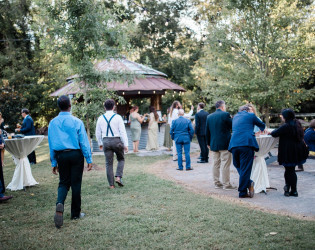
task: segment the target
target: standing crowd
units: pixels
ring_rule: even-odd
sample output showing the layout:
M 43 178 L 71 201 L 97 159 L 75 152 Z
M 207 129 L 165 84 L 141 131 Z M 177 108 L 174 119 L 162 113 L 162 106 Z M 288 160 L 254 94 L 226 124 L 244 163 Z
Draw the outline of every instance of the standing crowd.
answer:
M 197 163 L 209 163 L 209 154 L 213 162 L 213 182 L 216 189 L 231 190 L 237 189 L 230 182 L 230 166 L 232 162 L 239 174 L 238 192 L 240 198 L 252 198 L 254 194 L 254 183 L 250 178 L 255 152 L 259 150 L 255 135 L 259 130 L 274 137 L 279 137 L 278 158 L 279 164 L 284 166 L 285 170 L 284 176 L 285 182 L 284 195 L 297 197 L 297 177 L 295 173 L 295 166 L 303 166 L 310 151 L 315 151 L 315 120 L 311 121 L 309 129 L 304 132 L 292 109 L 283 109 L 281 115 L 284 124 L 271 132 L 265 131 L 265 124 L 256 115 L 255 107 L 251 104 L 241 106 L 238 113 L 233 118 L 226 110 L 225 102 L 221 100 L 215 103 L 216 111 L 210 114 L 204 110 L 205 104 L 199 102 L 195 119 L 195 129 L 189 117 L 193 114 L 194 106 L 186 115 L 179 101 L 174 101 L 168 112 L 168 121 L 166 125 L 164 143 L 169 149 L 173 148 L 173 160 L 178 162 L 177 170 L 184 171 L 183 162 L 186 162 L 185 167 L 186 171 L 193 170 L 190 157 L 190 144 L 195 133 L 201 150 L 200 159 Z M 52 173 L 59 176 L 59 181 L 54 221 L 57 229 L 63 225 L 64 204 L 70 187 L 72 191 L 71 214 L 71 219 L 79 219 L 85 216 L 81 211 L 81 187 L 85 157 L 88 171 L 92 170 L 92 154 L 90 145 L 83 122 L 79 119 L 71 115 L 71 102 L 67 96 L 60 96 L 57 103 L 61 113 L 49 123 L 48 136 Z M 110 189 L 114 189 L 116 185 L 123 187 L 123 175 L 125 163 L 125 154 L 128 150 L 128 140 L 125 125 L 122 117 L 114 112 L 115 100 L 109 99 L 104 102 L 105 113 L 98 118 L 96 126 L 96 137 L 99 147 L 104 153 L 105 157 L 107 178 Z M 141 124 L 148 115 L 150 120 L 148 132 L 149 138 L 147 145 L 148 150 L 158 148 L 157 127 L 159 116 L 154 108 L 150 108 L 150 114 L 143 117 L 138 114 L 139 107 L 133 107 L 130 117 L 132 138 L 134 151 L 137 152 L 141 131 Z M 34 125 L 28 110 L 22 109 L 22 115 L 24 119 L 20 132 L 33 133 Z M 12 196 L 4 196 L 4 184 L 2 170 L 2 157 L 0 153 L 0 202 L 12 198 Z M 0 128 L 0 150 L 4 149 L 5 145 Z M 36 163 L 35 151 L 29 158 L 30 162 Z M 113 164 L 115 154 L 118 162 L 115 174 Z

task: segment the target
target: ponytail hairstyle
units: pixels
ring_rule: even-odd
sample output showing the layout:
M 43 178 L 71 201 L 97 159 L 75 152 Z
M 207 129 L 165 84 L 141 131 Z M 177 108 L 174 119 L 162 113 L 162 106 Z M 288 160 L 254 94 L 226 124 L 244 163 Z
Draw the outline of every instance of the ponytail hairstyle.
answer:
M 150 106 L 149 111 L 150 109 L 150 113 L 151 111 L 154 115 L 155 119 L 155 121 L 157 121 L 159 120 L 159 116 L 156 110 L 153 106 Z

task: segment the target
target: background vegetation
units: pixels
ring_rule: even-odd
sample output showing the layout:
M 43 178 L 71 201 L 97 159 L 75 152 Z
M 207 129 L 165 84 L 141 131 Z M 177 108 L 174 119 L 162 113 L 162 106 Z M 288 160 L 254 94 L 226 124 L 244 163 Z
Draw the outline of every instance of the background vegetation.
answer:
M 125 56 L 129 59 L 148 65 L 167 74 L 170 80 L 183 86 L 187 91 L 183 96 L 169 92 L 163 98 L 163 114 L 175 98 L 188 107 L 201 101 L 206 102 L 208 110 L 213 110 L 213 103 L 219 99 L 226 99 L 230 112 L 235 112 L 240 104 L 251 102 L 258 106 L 261 116 L 268 122 L 269 114 L 276 113 L 284 107 L 291 107 L 301 112 L 311 112 L 314 108 L 314 40 L 314 1 L 228 0 L 198 0 L 160 1 L 156 0 L 116 1 L 61 0 L 51 1 L 29 0 L 0 1 L 0 89 L 0 110 L 3 114 L 5 121 L 13 132 L 16 122 L 21 122 L 20 109 L 24 107 L 29 108 L 38 128 L 47 126 L 49 122 L 58 112 L 55 99 L 48 95 L 66 84 L 67 77 L 77 74 L 75 80 L 78 84 L 82 83 L 82 93 L 75 97 L 86 101 L 76 109 L 76 114 L 85 121 L 89 131 L 100 111 L 94 108 L 101 106 L 102 95 L 116 97 L 105 88 L 98 85 L 101 81 L 119 80 L 123 81 L 133 78 L 125 74 L 100 74 L 92 68 L 95 62 L 111 57 Z M 91 93 L 98 90 L 98 96 Z

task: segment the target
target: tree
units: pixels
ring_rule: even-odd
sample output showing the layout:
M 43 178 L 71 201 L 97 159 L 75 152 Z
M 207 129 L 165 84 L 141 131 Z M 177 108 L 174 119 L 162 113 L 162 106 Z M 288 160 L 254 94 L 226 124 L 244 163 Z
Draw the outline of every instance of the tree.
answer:
M 79 114 L 86 124 L 88 136 L 90 138 L 91 123 L 100 110 L 95 111 L 92 107 L 95 103 L 100 101 L 99 95 L 94 99 L 95 95 L 91 94 L 97 89 L 102 89 L 103 93 L 107 97 L 111 96 L 102 82 L 119 81 L 130 81 L 134 77 L 122 72 L 99 72 L 94 67 L 94 63 L 101 59 L 102 60 L 119 56 L 122 51 L 127 48 L 128 43 L 127 30 L 131 29 L 127 22 L 121 23 L 118 19 L 118 15 L 113 15 L 112 11 L 107 8 L 105 2 L 94 0 L 83 0 L 77 1 L 73 0 L 65 1 L 54 1 L 46 6 L 50 17 L 50 26 L 48 27 L 47 38 L 54 41 L 54 50 L 68 56 L 73 73 L 78 75 L 73 79 L 81 88 L 82 92 L 77 99 L 83 99 L 83 105 L 80 105 Z
M 232 110 L 237 110 L 237 106 L 249 102 L 256 104 L 262 113 L 268 125 L 270 111 L 276 112 L 285 107 L 293 107 L 297 109 L 302 101 L 314 98 L 315 90 L 303 88 L 302 83 L 311 76 L 314 50 L 312 27 L 313 18 L 311 14 L 311 6 L 304 2 L 279 0 L 281 1 L 263 0 L 259 1 L 249 0 L 244 1 L 236 0 L 225 1 L 226 7 L 222 8 L 219 17 L 213 22 L 209 23 L 207 44 L 205 48 L 205 56 L 200 60 L 195 68 L 195 74 L 200 76 L 200 85 L 210 100 L 225 99 Z

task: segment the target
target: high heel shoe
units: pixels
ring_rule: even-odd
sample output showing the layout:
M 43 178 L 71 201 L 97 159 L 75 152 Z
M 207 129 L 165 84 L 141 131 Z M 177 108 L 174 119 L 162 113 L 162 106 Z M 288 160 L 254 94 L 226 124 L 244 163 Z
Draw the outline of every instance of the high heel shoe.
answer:
M 283 189 L 284 189 L 284 196 L 285 196 L 289 197 L 290 195 L 289 190 L 289 186 L 287 185 L 285 185 Z

